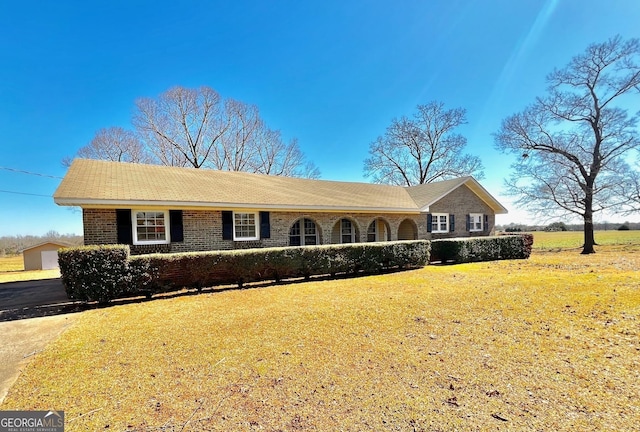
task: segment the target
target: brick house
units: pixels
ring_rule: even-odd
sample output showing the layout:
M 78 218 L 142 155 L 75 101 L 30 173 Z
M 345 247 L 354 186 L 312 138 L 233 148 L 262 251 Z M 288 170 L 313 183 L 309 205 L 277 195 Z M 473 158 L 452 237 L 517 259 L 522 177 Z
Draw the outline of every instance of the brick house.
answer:
M 54 195 L 54 201 L 59 205 L 82 207 L 85 244 L 130 244 L 132 253 L 201 251 L 261 247 L 301 246 L 305 245 L 478 236 L 487 236 L 495 233 L 495 214 L 504 214 L 508 211 L 472 177 L 467 177 L 410 187 L 294 178 L 245 173 L 79 159 L 75 159 Z

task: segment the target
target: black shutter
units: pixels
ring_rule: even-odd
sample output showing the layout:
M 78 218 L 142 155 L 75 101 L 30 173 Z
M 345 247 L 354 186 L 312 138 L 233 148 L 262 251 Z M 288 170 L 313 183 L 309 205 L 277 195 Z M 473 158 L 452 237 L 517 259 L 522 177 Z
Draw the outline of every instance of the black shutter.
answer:
M 184 242 L 183 229 L 183 214 L 182 210 L 169 210 L 170 228 L 170 238 L 171 242 Z
M 467 231 L 471 231 L 471 215 L 467 214 L 466 217 L 466 229 Z
M 130 209 L 116 209 L 117 240 L 118 244 L 126 244 L 130 245 L 133 244 L 132 221 L 132 215 Z
M 222 232 L 223 240 L 233 240 L 233 211 L 222 211 Z
M 450 228 L 450 232 L 454 232 L 455 230 L 455 216 L 452 214 L 449 215 Z
M 484 231 L 488 232 L 489 230 L 489 216 L 485 214 L 484 217 Z
M 270 213 L 268 212 L 260 212 L 260 238 L 262 238 L 266 239 L 270 238 Z
M 432 228 L 433 218 L 432 214 L 427 214 L 427 232 L 430 233 L 432 232 Z

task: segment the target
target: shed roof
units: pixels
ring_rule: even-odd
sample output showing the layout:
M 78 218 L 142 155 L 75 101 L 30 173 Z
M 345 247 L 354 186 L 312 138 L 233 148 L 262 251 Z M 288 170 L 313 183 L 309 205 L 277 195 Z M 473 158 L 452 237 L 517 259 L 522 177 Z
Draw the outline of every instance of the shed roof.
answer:
M 22 253 L 26 251 L 29 251 L 33 249 L 39 248 L 43 246 L 50 245 L 54 246 L 58 248 L 67 247 L 71 246 L 71 245 L 67 243 L 59 242 L 46 241 L 41 243 L 25 248 L 20 251 Z
M 366 183 L 317 180 L 248 173 L 104 161 L 84 159 L 75 159 L 54 195 L 56 204 L 86 207 L 113 207 L 118 205 L 193 208 L 236 208 L 295 210 L 419 213 L 428 210 L 428 206 L 462 184 L 471 185 L 474 192 L 483 191 L 485 196 L 480 196 L 498 213 L 506 213 L 505 209 L 472 178 L 468 177 L 412 187 L 406 187 Z

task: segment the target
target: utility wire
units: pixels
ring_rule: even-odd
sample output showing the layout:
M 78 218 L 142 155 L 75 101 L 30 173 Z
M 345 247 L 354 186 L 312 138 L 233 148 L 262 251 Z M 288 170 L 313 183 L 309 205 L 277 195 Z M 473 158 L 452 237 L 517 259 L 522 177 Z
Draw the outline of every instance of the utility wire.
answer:
M 11 191 L 4 190 L 0 190 L 0 193 L 5 193 L 22 195 L 35 196 L 51 198 L 51 195 L 38 194 L 21 192 Z
M 37 173 L 6 167 L 1 167 L 0 165 L 0 170 L 4 170 L 23 174 L 33 175 L 43 177 L 58 179 L 62 179 L 62 177 L 49 175 L 45 174 Z

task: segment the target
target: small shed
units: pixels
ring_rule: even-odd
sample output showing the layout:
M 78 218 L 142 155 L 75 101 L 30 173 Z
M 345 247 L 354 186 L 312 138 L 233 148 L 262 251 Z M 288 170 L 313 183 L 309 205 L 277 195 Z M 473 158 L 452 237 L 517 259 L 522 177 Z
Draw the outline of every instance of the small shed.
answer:
M 24 270 L 41 270 L 58 269 L 58 250 L 61 248 L 70 246 L 67 244 L 52 242 L 46 242 L 25 249 L 23 250 Z

